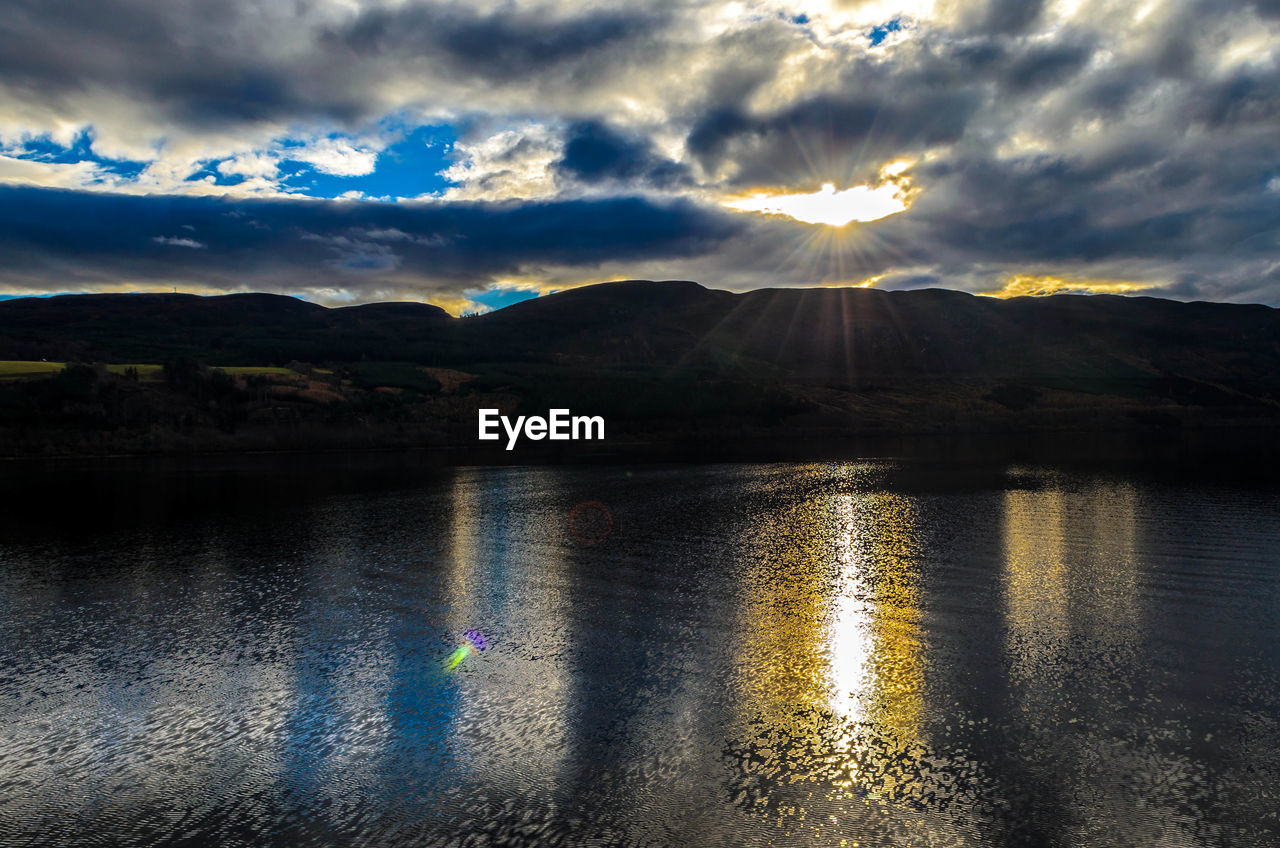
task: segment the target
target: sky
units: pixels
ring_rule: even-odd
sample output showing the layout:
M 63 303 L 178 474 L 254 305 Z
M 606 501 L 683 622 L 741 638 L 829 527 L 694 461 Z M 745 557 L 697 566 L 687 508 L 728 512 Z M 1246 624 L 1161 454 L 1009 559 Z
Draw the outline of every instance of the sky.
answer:
M 0 22 L 0 297 L 89 291 L 279 292 L 330 305 L 386 300 L 426 300 L 458 313 L 489 310 L 549 291 L 612 279 L 692 279 L 716 289 L 835 285 L 901 289 L 941 287 L 1000 296 L 1101 292 L 1280 305 L 1280 0 L 1213 2 L 1150 0 L 841 0 L 733 2 L 442 2 L 409 0 L 7 0 Z

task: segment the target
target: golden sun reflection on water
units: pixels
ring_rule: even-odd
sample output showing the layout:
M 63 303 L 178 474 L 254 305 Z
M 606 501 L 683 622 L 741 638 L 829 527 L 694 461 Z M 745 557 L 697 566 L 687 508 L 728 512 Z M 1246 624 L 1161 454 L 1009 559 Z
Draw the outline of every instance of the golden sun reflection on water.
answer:
M 823 783 L 843 790 L 843 799 L 888 799 L 910 790 L 909 764 L 902 752 L 918 746 L 923 707 L 923 672 L 916 568 L 918 553 L 914 509 L 909 499 L 890 493 L 825 494 L 766 518 L 755 538 L 771 540 L 763 557 L 753 562 L 744 599 L 744 648 L 740 662 L 747 692 L 742 707 L 749 726 L 743 761 L 760 758 L 760 765 L 747 767 L 766 777 L 775 771 L 787 783 Z
M 1107 813 L 1073 822 L 1068 844 L 1193 844 L 1185 833 L 1170 839 L 1170 822 L 1180 822 L 1188 785 L 1198 781 L 1197 767 L 1184 750 L 1163 744 L 1158 735 L 1118 735 L 1110 725 L 1125 709 L 1158 714 L 1167 708 L 1136 683 L 1130 670 L 1150 663 L 1134 654 L 1142 633 L 1154 627 L 1142 615 L 1138 567 L 1138 496 L 1130 482 L 1101 481 L 1085 487 L 1005 492 L 1003 514 L 1005 638 L 1013 694 L 1024 707 L 1010 719 L 1020 738 L 1040 752 L 1044 767 L 1051 768 L 1067 794 Z M 1072 661 L 1083 650 L 1091 657 L 1087 664 Z
M 913 531 L 914 519 L 910 502 L 900 495 L 875 494 L 862 496 L 842 495 L 834 506 L 837 516 L 836 558 L 839 563 L 842 586 L 832 602 L 832 619 L 826 634 L 829 650 L 829 697 L 832 708 L 853 721 L 869 722 L 904 739 L 914 738 L 920 721 L 922 679 L 918 630 L 919 616 L 914 558 L 917 553 Z
M 1028 680 L 1040 675 L 1046 659 L 1064 649 L 1075 631 L 1086 629 L 1103 643 L 1125 644 L 1131 640 L 1133 630 L 1141 624 L 1134 602 L 1136 595 L 1136 496 L 1131 485 L 1110 484 L 1077 491 L 1009 491 L 1004 494 L 1002 531 L 1004 548 L 1004 588 L 1008 649 L 1016 674 Z
M 909 739 L 919 724 L 921 672 L 912 505 L 905 497 L 891 494 L 842 494 L 807 503 L 792 514 L 778 517 L 777 525 L 761 529 L 761 537 L 772 539 L 777 550 L 771 551 L 747 581 L 751 593 L 745 600 L 748 664 L 757 706 L 765 713 L 787 712 L 799 706 L 830 710 L 849 721 L 870 723 Z
M 1007 617 L 1011 634 L 1016 635 L 1038 631 L 1060 638 L 1067 631 L 1068 620 L 1064 534 L 1064 495 L 1060 492 L 1038 492 L 1012 491 L 1006 493 L 1004 513 Z

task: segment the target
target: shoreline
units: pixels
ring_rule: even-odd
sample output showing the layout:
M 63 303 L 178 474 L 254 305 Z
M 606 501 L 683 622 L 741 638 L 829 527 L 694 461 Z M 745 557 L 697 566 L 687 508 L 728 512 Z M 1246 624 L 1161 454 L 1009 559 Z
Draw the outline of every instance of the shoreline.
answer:
M 841 438 L 816 438 L 801 434 L 718 440 L 703 438 L 659 440 L 620 439 L 612 444 L 591 443 L 554 445 L 523 442 L 516 450 L 473 444 L 428 444 L 418 443 L 301 445 L 269 448 L 205 446 L 135 450 L 25 452 L 0 454 L 0 463 L 10 467 L 48 462 L 59 464 L 154 461 L 162 463 L 215 463 L 221 460 L 285 459 L 315 457 L 342 459 L 415 456 L 422 464 L 443 467 L 552 465 L 685 464 L 855 461 L 865 459 L 900 459 L 946 464 L 995 463 L 1093 464 L 1097 462 L 1248 463 L 1267 468 L 1280 465 L 1280 424 L 1210 425 L 1172 430 L 1053 430 L 852 435 Z

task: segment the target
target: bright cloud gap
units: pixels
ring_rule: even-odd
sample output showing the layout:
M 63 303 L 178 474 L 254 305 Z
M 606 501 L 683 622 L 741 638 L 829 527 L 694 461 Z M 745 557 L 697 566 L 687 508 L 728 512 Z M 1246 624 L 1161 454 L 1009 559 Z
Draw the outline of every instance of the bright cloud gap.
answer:
M 1003 287 L 978 293 L 1004 299 L 1015 297 L 1034 296 L 1048 296 L 1056 294 L 1131 294 L 1148 291 L 1161 287 L 1155 283 L 1109 280 L 1070 280 L 1048 275 L 1034 275 L 1014 274 L 1005 278 Z
M 810 193 L 774 194 L 758 193 L 724 204 L 730 208 L 742 211 L 784 215 L 805 223 L 841 227 L 853 222 L 867 222 L 877 220 L 903 211 L 908 207 L 897 185 L 887 184 L 874 188 L 867 186 L 856 186 L 837 192 L 833 183 L 824 183 L 819 191 Z

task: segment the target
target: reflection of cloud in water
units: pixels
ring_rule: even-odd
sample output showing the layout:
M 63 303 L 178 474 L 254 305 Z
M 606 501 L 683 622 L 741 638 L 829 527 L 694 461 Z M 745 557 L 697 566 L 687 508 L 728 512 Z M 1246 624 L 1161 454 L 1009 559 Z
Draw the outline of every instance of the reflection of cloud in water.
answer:
M 567 718 L 572 690 L 568 669 L 563 663 L 534 660 L 540 645 L 557 642 L 571 628 L 562 549 L 552 546 L 532 548 L 519 542 L 528 536 L 521 525 L 530 520 L 525 499 L 515 495 L 516 487 L 489 487 L 468 474 L 455 481 L 451 494 L 453 503 L 452 552 L 445 573 L 446 592 L 443 601 L 447 633 L 457 641 L 468 630 L 479 629 L 489 644 L 485 653 L 474 652 L 449 677 L 448 685 L 456 694 L 456 711 L 449 730 L 458 774 L 485 787 L 485 793 L 554 796 L 569 752 Z M 554 474 L 532 482 L 542 497 L 554 500 L 558 483 Z M 512 761 L 522 764 L 518 774 L 511 770 Z

